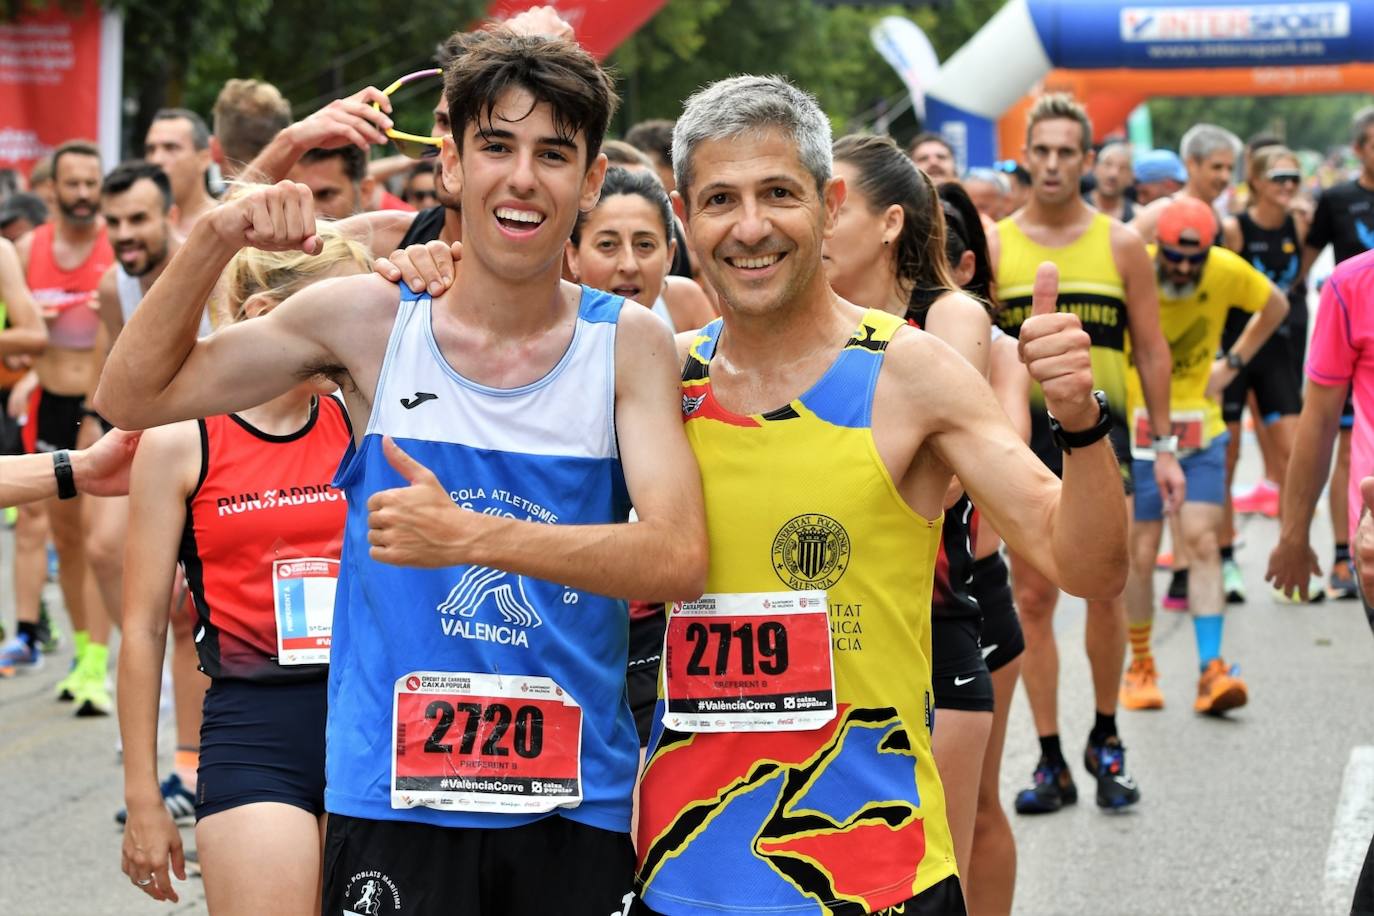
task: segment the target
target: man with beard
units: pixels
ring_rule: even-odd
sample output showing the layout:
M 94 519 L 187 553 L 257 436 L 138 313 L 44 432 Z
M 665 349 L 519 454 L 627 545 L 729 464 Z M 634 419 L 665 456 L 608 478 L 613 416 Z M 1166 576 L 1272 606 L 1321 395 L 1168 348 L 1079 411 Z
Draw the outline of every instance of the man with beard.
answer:
M 1201 669 L 1194 711 L 1215 716 L 1247 703 L 1247 686 L 1221 658 L 1224 599 L 1220 542 L 1224 530 L 1225 458 L 1229 435 L 1222 417 L 1221 394 L 1260 350 L 1288 313 L 1288 299 L 1262 274 L 1234 252 L 1212 244 L 1219 223 L 1211 207 L 1194 197 L 1181 195 L 1170 200 L 1159 215 L 1154 258 L 1160 296 L 1160 323 L 1172 355 L 1170 403 L 1174 442 L 1186 480 L 1186 499 L 1178 513 L 1178 527 L 1190 561 L 1190 602 Z M 1143 421 L 1144 402 L 1137 373 L 1128 375 L 1128 404 L 1132 413 L 1135 519 L 1131 534 L 1132 561 L 1126 594 L 1133 657 L 1122 686 L 1122 704 L 1133 709 L 1163 708 L 1150 644 L 1150 630 L 1154 615 L 1153 569 L 1162 534 L 1163 505 L 1149 468 L 1156 457 Z M 1222 339 L 1232 308 L 1249 313 L 1249 320 L 1229 348 L 1222 349 Z
M 207 191 L 206 173 L 212 161 L 209 128 L 198 114 L 186 109 L 162 109 L 156 113 L 146 136 L 145 155 L 148 161 L 160 167 L 170 180 L 177 213 L 172 221 L 177 234 L 183 239 L 197 220 L 218 203 Z
M 98 147 L 86 141 L 68 141 L 53 153 L 56 217 L 20 240 L 16 246 L 34 299 L 48 325 L 49 346 L 36 361 L 23 436 L 26 452 L 53 452 L 57 461 L 62 451 L 76 448 L 78 431 L 86 412 L 86 395 L 94 383 L 96 338 L 100 324 L 96 292 L 101 276 L 114 260 L 104 226 L 98 221 L 98 195 L 102 179 Z M 47 515 L 59 559 L 63 598 L 73 624 L 77 664 L 58 686 L 58 698 L 75 701 L 78 716 L 108 716 L 112 704 L 106 683 L 108 622 L 96 592 L 88 590 L 82 519 L 83 499 L 72 492 L 71 497 L 22 507 L 16 533 L 15 584 L 19 639 L 0 655 L 0 667 L 34 671 L 43 662 L 38 644 L 39 599 L 46 568 L 43 516 Z
M 102 325 L 95 349 L 99 368 L 130 316 L 182 244 L 169 219 L 174 200 L 173 185 L 161 167 L 143 160 L 128 160 L 108 173 L 101 190 L 101 210 L 117 261 L 102 277 L 98 293 Z M 201 704 L 208 681 L 198 671 L 190 615 L 175 612 L 171 617 L 173 640 L 172 680 L 177 721 L 177 741 L 174 762 L 174 777 L 163 782 L 163 799 L 175 816 L 183 815 L 196 789 Z M 86 515 L 86 552 L 92 575 L 112 623 L 122 623 L 123 554 L 128 524 L 129 502 L 125 495 L 90 500 Z M 82 428 L 79 444 L 90 448 L 101 431 L 95 423 Z M 202 315 L 199 336 L 208 336 L 212 329 L 206 313 Z M 124 822 L 122 810 L 115 819 Z
M 949 141 L 939 134 L 932 132 L 923 132 L 915 138 L 909 148 L 909 155 L 912 160 L 937 185 L 957 180 L 957 164 L 954 150 Z

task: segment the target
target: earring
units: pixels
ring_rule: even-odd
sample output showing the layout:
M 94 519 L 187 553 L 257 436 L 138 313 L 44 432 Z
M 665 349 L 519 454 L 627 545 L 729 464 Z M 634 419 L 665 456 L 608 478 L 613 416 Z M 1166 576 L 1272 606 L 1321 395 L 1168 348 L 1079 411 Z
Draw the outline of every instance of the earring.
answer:
M 886 246 L 890 245 L 890 240 L 884 240 L 882 245 Z

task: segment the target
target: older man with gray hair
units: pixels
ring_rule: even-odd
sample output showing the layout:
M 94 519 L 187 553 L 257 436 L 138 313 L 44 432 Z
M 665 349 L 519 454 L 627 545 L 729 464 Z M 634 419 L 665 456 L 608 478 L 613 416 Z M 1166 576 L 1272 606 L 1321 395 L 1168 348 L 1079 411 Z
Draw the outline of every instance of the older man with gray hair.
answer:
M 1231 186 L 1237 162 L 1243 148 L 1241 140 L 1232 132 L 1216 125 L 1199 122 L 1182 135 L 1179 153 L 1187 172 L 1187 181 L 1177 194 L 1194 197 L 1215 208 L 1217 201 Z M 1137 212 L 1130 224 L 1147 243 L 1155 241 L 1158 219 L 1172 197 L 1158 200 Z M 1233 219 L 1227 219 L 1221 225 L 1216 243 L 1237 251 L 1242 242 L 1238 223 Z
M 981 377 L 944 343 L 879 310 L 864 310 L 838 297 L 827 284 L 820 257 L 847 192 L 832 172 L 830 123 L 813 98 L 779 77 L 740 76 L 713 84 L 691 97 L 675 128 L 673 155 L 681 216 L 721 306 L 722 318 L 678 341 L 685 362 L 682 406 L 688 438 L 701 466 L 711 543 L 707 595 L 675 608 L 668 623 L 663 692 L 642 784 L 638 842 L 641 894 L 631 913 L 875 912 L 899 905 L 906 914 L 964 913 L 965 908 L 931 745 L 930 592 L 944 497 L 953 470 L 996 529 L 1046 575 L 1078 595 L 1113 598 L 1125 582 L 1125 501 L 1102 502 L 1097 495 L 1120 486 L 1105 401 L 1093 394 L 1088 339 L 1075 315 L 1055 314 L 1056 273 L 1043 268 L 1020 340 L 1022 359 L 1043 388 L 1066 459 L 1062 485 L 1020 440 Z

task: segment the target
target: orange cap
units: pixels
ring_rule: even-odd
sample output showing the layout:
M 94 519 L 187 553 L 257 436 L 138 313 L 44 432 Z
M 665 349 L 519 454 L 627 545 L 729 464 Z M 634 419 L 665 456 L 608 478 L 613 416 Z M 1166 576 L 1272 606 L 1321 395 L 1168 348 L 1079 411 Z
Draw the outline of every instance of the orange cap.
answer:
M 1200 245 L 1207 248 L 1214 243 L 1217 231 L 1217 219 L 1211 207 L 1196 198 L 1181 195 L 1172 199 L 1162 211 L 1157 224 L 1157 238 L 1160 243 L 1172 246 L 1183 245 Z

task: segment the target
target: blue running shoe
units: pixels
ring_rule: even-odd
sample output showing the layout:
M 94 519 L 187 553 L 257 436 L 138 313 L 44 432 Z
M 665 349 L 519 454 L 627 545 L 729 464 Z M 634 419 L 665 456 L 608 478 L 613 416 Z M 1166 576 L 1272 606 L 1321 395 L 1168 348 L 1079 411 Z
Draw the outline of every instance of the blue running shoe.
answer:
M 1096 802 L 1099 808 L 1120 809 L 1139 802 L 1140 794 L 1136 781 L 1126 772 L 1124 748 L 1118 736 L 1108 737 L 1101 745 L 1088 744 L 1085 749 L 1084 758 L 1085 767 L 1097 780 Z
M 195 821 L 195 798 L 174 772 L 161 783 L 160 790 L 165 807 L 175 823 L 179 826 L 193 825 Z M 122 808 L 114 815 L 118 824 L 123 825 L 127 822 L 127 809 Z
M 16 636 L 0 647 L 0 677 L 7 677 L 39 670 L 43 664 L 43 656 L 40 649 L 21 637 Z
M 1052 763 L 1042 756 L 1033 774 L 1034 784 L 1018 793 L 1015 799 L 1015 808 L 1018 814 L 1032 814 L 1053 813 L 1068 805 L 1075 804 L 1077 800 L 1077 791 L 1067 765 Z

